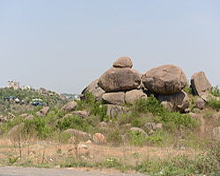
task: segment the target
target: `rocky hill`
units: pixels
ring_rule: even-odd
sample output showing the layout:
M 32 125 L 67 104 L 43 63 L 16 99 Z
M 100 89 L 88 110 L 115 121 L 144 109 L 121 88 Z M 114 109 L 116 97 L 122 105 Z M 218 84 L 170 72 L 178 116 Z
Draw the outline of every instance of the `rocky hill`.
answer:
M 134 154 L 129 151 L 136 162 L 131 164 L 129 159 L 122 161 L 122 158 L 102 158 L 100 165 L 104 167 L 122 168 L 126 168 L 129 162 L 129 168 L 151 174 L 169 175 L 188 174 L 210 174 L 211 172 L 220 170 L 220 153 L 219 149 L 220 133 L 220 90 L 216 87 L 212 87 L 204 72 L 198 72 L 192 75 L 189 84 L 185 75 L 182 69 L 174 65 L 165 65 L 150 69 L 143 74 L 133 69 L 133 63 L 131 59 L 127 57 L 121 57 L 114 62 L 112 67 L 86 87 L 82 92 L 80 100 L 66 100 L 63 96 L 43 90 L 39 91 L 30 90 L 28 91 L 8 89 L 0 89 L 1 103 L 1 112 L 0 133 L 2 139 L 9 139 L 20 148 L 19 160 L 9 160 L 21 165 L 28 162 L 27 156 L 23 157 L 21 151 L 22 147 L 30 146 L 30 140 L 39 141 L 48 141 L 47 146 L 49 147 L 51 141 L 56 143 L 56 146 L 69 145 L 69 148 L 62 151 L 60 146 L 56 151 L 56 155 L 48 154 L 48 159 L 45 157 L 46 164 L 54 166 L 60 162 L 59 157 L 70 162 L 64 166 L 95 166 L 94 161 L 98 160 L 97 155 L 93 156 L 95 148 L 104 149 L 111 147 L 139 147 Z M 177 157 L 171 154 L 167 159 L 157 157 L 146 160 L 146 154 L 140 152 L 145 150 L 144 148 L 154 147 L 154 151 L 169 150 L 174 150 L 184 154 Z M 7 158 L 4 153 L 0 151 L 0 157 Z M 35 151 L 33 154 L 34 158 L 39 158 Z M 41 98 L 41 104 L 35 104 L 32 102 L 38 102 Z M 192 158 L 192 150 L 196 158 Z M 14 156 L 18 155 L 15 149 Z M 33 165 L 40 162 L 35 161 Z M 125 151 L 122 156 L 126 156 Z M 103 151 L 103 156 L 107 153 Z M 208 157 L 209 162 L 206 162 Z

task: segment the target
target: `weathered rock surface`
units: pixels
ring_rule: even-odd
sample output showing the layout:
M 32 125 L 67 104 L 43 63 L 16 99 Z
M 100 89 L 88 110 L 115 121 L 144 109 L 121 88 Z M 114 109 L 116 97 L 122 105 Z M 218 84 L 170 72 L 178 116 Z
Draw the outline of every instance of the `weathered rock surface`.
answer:
M 72 101 L 68 103 L 62 107 L 62 111 L 63 110 L 67 112 L 70 112 L 75 110 L 77 106 L 77 103 L 74 101 Z
M 88 146 L 85 144 L 78 144 L 77 147 L 77 155 L 83 155 L 88 156 L 90 153 Z
M 79 116 L 82 118 L 85 118 L 89 116 L 89 112 L 88 112 L 84 110 L 85 111 L 73 111 L 72 114 Z
M 112 67 L 103 74 L 100 78 L 98 84 L 101 88 L 107 92 L 124 91 L 125 91 L 137 88 L 140 86 L 141 82 L 141 78 L 140 73 L 133 69 L 127 68 L 120 69 L 122 68 L 116 68 Z
M 41 110 L 36 113 L 38 117 L 39 116 L 46 116 L 50 109 L 50 107 L 43 107 Z
M 175 94 L 167 95 L 159 95 L 158 97 L 159 101 L 164 102 L 168 102 L 171 107 L 172 112 L 173 111 L 177 111 L 184 112 L 189 106 L 189 98 L 187 94 L 183 91 L 180 92 Z
M 119 104 L 124 104 L 125 102 L 125 93 L 123 92 L 114 92 L 110 93 L 107 93 L 103 94 L 102 99 L 106 102 L 110 104 L 121 105 Z
M 218 141 L 220 141 L 220 126 L 216 127 L 215 127 L 212 132 L 213 136 L 214 139 Z
M 118 58 L 113 64 L 113 67 L 118 68 L 132 68 L 133 67 L 133 63 L 131 59 L 132 58 L 126 57 L 122 57 Z
M 204 72 L 202 71 L 200 72 L 198 72 L 194 74 L 193 75 L 191 78 L 191 85 L 193 90 L 195 94 L 201 96 L 208 91 L 211 90 L 211 85 L 206 76 Z
M 203 99 L 199 97 L 199 99 L 198 97 L 195 101 L 195 108 L 202 109 L 204 108 L 206 103 Z
M 107 142 L 106 138 L 103 134 L 99 133 L 95 133 L 93 136 L 93 142 L 96 144 L 107 144 Z
M 8 133 L 9 136 L 14 137 L 20 137 L 18 136 L 23 134 L 21 134 L 21 130 L 24 126 L 24 123 L 23 123 L 16 125 L 12 128 L 11 129 Z
M 149 136 L 148 135 L 143 129 L 137 127 L 133 127 L 129 129 L 131 130 L 129 131 L 138 132 L 145 136 Z
M 84 141 L 86 141 L 90 139 L 91 139 L 91 135 L 85 132 L 79 130 L 73 129 L 68 129 L 66 130 L 62 133 L 67 133 L 72 135 L 78 139 L 80 139 Z
M 155 93 L 162 94 L 172 94 L 180 92 L 187 84 L 187 80 L 185 75 L 183 71 L 178 67 L 173 65 L 165 65 L 155 68 L 152 69 L 146 72 L 142 77 L 142 81 L 146 88 L 151 91 Z
M 125 97 L 125 102 L 131 104 L 133 104 L 136 100 L 141 99 L 146 99 L 147 97 L 147 95 L 141 90 L 133 89 L 135 90 L 128 91 L 126 92 Z
M 27 120 L 31 120 L 35 118 L 31 113 L 30 115 L 29 115 L 24 119 Z
M 95 80 L 88 85 L 82 92 L 83 96 L 86 92 L 92 93 L 90 94 L 93 94 L 96 99 L 97 100 L 101 100 L 102 97 L 105 92 L 98 84 L 99 79 L 97 79 Z
M 107 105 L 107 115 L 112 118 L 116 117 L 118 115 L 122 114 L 126 111 L 125 108 L 125 107 L 117 105 Z

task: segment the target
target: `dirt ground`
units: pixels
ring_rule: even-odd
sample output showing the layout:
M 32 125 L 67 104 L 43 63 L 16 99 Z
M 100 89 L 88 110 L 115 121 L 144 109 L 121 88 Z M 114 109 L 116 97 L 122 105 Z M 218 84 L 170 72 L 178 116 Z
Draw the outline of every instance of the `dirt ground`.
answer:
M 47 164 L 55 167 L 58 166 L 68 158 L 75 157 L 79 157 L 76 153 L 75 146 L 72 144 L 61 144 L 49 141 L 33 141 L 28 143 L 23 140 L 19 148 L 19 144 L 15 142 L 8 139 L 0 139 L 0 165 L 5 166 L 3 165 L 13 164 L 17 158 L 19 162 L 23 163 L 31 161 L 31 165 L 39 165 L 43 163 L 47 163 Z M 135 165 L 135 163 L 143 161 L 147 159 L 154 158 L 171 158 L 176 156 L 185 154 L 186 155 L 195 156 L 199 152 L 192 149 L 175 149 L 171 147 L 167 148 L 152 147 L 146 146 L 142 147 L 128 146 L 123 146 L 117 147 L 106 145 L 98 145 L 88 142 L 83 144 L 87 146 L 87 150 L 79 156 L 83 159 L 93 163 L 105 161 L 107 159 L 116 158 L 128 165 Z M 21 158 L 19 157 L 21 154 Z

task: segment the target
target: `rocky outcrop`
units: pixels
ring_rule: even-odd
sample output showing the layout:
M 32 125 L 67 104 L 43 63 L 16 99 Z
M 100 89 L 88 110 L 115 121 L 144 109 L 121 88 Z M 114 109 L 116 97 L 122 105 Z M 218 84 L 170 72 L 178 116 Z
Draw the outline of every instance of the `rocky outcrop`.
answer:
M 125 93 L 123 92 L 110 92 L 112 93 L 107 93 L 103 94 L 102 99 L 106 102 L 110 104 L 114 104 L 118 105 L 126 103 L 125 102 Z
M 63 110 L 67 112 L 70 112 L 75 110 L 77 106 L 77 103 L 74 101 L 72 101 L 68 103 L 62 107 L 62 111 Z
M 193 75 L 191 78 L 191 86 L 193 90 L 193 92 L 197 95 L 202 96 L 207 92 L 211 90 L 211 85 L 206 76 L 204 72 L 202 71 L 200 72 L 198 72 L 194 74 Z
M 118 68 L 132 68 L 133 67 L 133 63 L 131 59 L 132 58 L 126 57 L 122 57 L 118 58 L 113 64 L 113 67 Z
M 116 68 L 112 67 L 103 74 L 100 78 L 98 84 L 105 92 L 106 92 L 125 91 L 133 89 L 138 88 L 141 83 L 141 79 L 140 75 L 136 70 L 128 68 Z
M 187 94 L 183 91 L 180 92 L 175 94 L 167 95 L 159 95 L 158 97 L 159 101 L 164 102 L 168 102 L 169 108 L 167 109 L 173 111 L 177 111 L 184 112 L 189 106 L 189 98 Z M 166 105 L 165 108 L 167 108 Z
M 145 73 L 142 78 L 142 81 L 145 87 L 152 92 L 159 94 L 172 94 L 181 92 L 182 89 L 187 85 L 187 81 L 186 77 L 184 73 L 179 67 L 172 65 L 165 65 L 158 67 L 150 70 Z
M 91 93 L 96 99 L 97 100 L 101 100 L 103 95 L 105 92 L 98 84 L 99 79 L 97 79 L 95 80 L 88 85 L 82 92 L 83 95 L 87 94 L 85 93 L 87 92 Z
M 141 99 L 146 99 L 147 97 L 147 95 L 141 90 L 133 89 L 135 90 L 128 91 L 126 92 L 125 97 L 125 102 L 131 104 L 135 103 L 136 100 Z

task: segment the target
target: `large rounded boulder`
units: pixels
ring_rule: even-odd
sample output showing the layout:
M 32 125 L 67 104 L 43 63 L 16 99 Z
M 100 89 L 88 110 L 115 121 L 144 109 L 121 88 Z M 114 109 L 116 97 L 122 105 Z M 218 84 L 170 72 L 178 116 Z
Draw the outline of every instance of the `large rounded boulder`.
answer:
M 187 80 L 185 75 L 183 71 L 178 67 L 173 65 L 165 65 L 155 68 L 152 69 L 146 72 L 142 77 L 142 81 L 145 87 L 152 92 L 160 94 L 165 94 L 163 95 L 170 94 L 179 93 L 187 84 Z
M 100 78 L 98 84 L 105 92 L 106 92 L 125 91 L 138 88 L 140 86 L 141 82 L 141 78 L 140 73 L 133 69 L 129 68 L 118 68 L 112 67 L 103 74 Z

